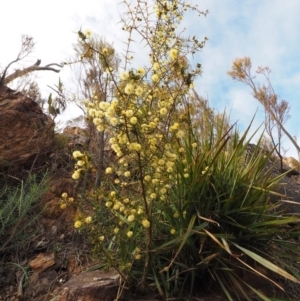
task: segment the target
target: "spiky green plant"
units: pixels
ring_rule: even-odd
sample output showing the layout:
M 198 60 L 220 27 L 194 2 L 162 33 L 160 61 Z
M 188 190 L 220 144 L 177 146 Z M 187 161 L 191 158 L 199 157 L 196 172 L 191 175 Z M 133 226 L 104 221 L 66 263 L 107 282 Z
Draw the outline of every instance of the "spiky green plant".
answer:
M 249 145 L 249 127 L 241 137 L 234 128 L 225 133 L 224 119 L 218 124 L 211 124 L 208 132 L 202 134 L 197 147 L 193 147 L 194 135 L 192 130 L 182 146 L 186 150 L 178 154 L 176 183 L 172 188 L 168 204 L 161 208 L 163 218 L 157 228 L 156 247 L 153 251 L 153 265 L 151 278 L 160 292 L 166 299 L 180 294 L 188 288 L 190 296 L 196 290 L 205 291 L 215 286 L 220 287 L 229 300 L 251 300 L 249 291 L 260 300 L 272 300 L 268 291 L 262 292 L 251 283 L 246 282 L 251 275 L 267 282 L 279 290 L 284 290 L 276 280 L 278 275 L 299 284 L 299 262 L 300 249 L 295 239 L 299 236 L 299 229 L 290 227 L 291 223 L 299 223 L 299 219 L 295 217 L 285 216 L 278 202 L 272 202 L 272 194 L 276 194 L 275 189 L 278 182 L 284 175 L 275 176 L 270 167 L 270 153 L 266 155 L 260 147 L 260 142 L 250 150 Z M 167 229 L 177 229 L 173 236 L 162 230 Z
M 38 212 L 34 212 L 33 208 L 41 196 L 47 189 L 47 175 L 45 175 L 40 179 L 35 175 L 30 175 L 26 180 L 22 180 L 18 186 L 13 188 L 6 184 L 0 191 L 0 251 L 1 252 L 7 251 L 17 246 L 19 247 L 30 239 L 29 233 L 35 233 L 30 230 L 38 215 Z

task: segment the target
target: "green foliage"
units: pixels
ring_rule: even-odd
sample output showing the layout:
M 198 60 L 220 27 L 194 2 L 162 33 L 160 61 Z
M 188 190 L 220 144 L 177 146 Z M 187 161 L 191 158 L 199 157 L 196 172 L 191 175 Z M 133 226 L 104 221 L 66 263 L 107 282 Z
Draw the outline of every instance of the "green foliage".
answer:
M 68 147 L 69 139 L 66 135 L 59 133 L 55 133 L 54 138 L 54 143 L 53 141 L 54 147 L 52 147 L 56 150 L 61 151 L 65 151 Z
M 269 278 L 271 272 L 261 275 L 261 270 L 256 266 L 263 266 L 275 273 L 299 284 L 298 266 L 292 266 L 293 258 L 299 258 L 300 252 L 295 240 L 299 234 L 299 230 L 290 228 L 290 223 L 299 223 L 299 219 L 292 217 L 284 217 L 283 212 L 278 211 L 279 204 L 270 201 L 275 185 L 284 175 L 273 177 L 271 171 L 266 169 L 266 164 L 271 156 L 266 156 L 259 143 L 250 151 L 249 142 L 246 138 L 248 131 L 240 138 L 236 131 L 229 136 L 224 135 L 224 123 L 211 127 L 210 131 L 202 134 L 202 138 L 195 150 L 191 143 L 192 139 L 186 139 L 184 155 L 177 163 L 177 183 L 172 187 L 169 206 L 164 207 L 163 218 L 160 223 L 177 230 L 174 239 L 160 233 L 160 239 L 167 242 L 158 245 L 154 251 L 156 267 L 153 271 L 153 276 L 163 289 L 170 296 L 183 287 L 189 286 L 190 293 L 200 283 L 208 288 L 217 281 L 229 300 L 235 300 L 241 296 L 249 300 L 248 294 L 250 290 L 257 295 L 262 296 L 250 284 L 241 279 L 241 275 L 247 273 L 268 279 L 273 285 L 279 287 Z M 186 177 L 186 166 L 189 166 L 188 171 L 189 177 Z
M 125 69 L 119 76 L 110 61 L 111 55 L 107 48 L 96 49 L 87 35 L 80 35 L 85 51 L 82 57 L 88 59 L 98 57 L 102 68 L 106 70 L 106 79 L 113 88 L 107 98 L 92 97 L 85 101 L 88 118 L 95 126 L 96 130 L 107 138 L 114 156 L 105 171 L 107 175 L 101 184 L 79 201 L 82 206 L 74 224 L 75 228 L 86 232 L 94 246 L 94 251 L 108 266 L 118 270 L 129 287 L 142 292 L 153 289 L 165 300 L 189 296 L 196 290 L 207 290 L 217 285 L 230 300 L 250 299 L 249 292 L 264 300 L 270 299 L 240 275 L 247 273 L 261 277 L 280 290 L 280 285 L 274 281 L 273 273 L 299 284 L 298 266 L 290 263 L 292 258 L 299 258 L 299 247 L 294 243 L 299 231 L 290 227 L 291 223 L 298 224 L 299 218 L 285 217 L 278 204 L 270 201 L 277 183 L 283 175 L 276 177 L 266 167 L 271 154 L 267 155 L 260 147 L 260 140 L 254 148 L 249 147 L 248 130 L 241 136 L 225 114 L 217 115 L 193 89 L 192 80 L 201 73 L 201 65 L 189 66 L 188 57 L 204 47 L 206 37 L 201 43 L 194 37 L 190 39 L 178 34 L 175 29 L 180 23 L 186 10 L 192 10 L 205 15 L 184 2 L 170 1 L 155 1 L 155 15 L 151 13 L 147 3 L 139 0 L 134 8 L 125 0 L 129 12 L 122 21 L 129 34 L 128 45 L 125 55 Z M 131 35 L 139 33 L 149 49 L 149 66 L 129 68 Z M 92 169 L 93 163 L 89 154 L 73 151 L 73 156 L 77 161 L 72 178 L 77 180 Z M 94 208 L 85 213 L 84 207 Z M 268 272 L 262 272 L 260 265 L 264 267 Z
M 0 252 L 7 251 L 17 246 L 20 247 L 29 240 L 32 234 L 34 234 L 33 224 L 38 216 L 39 212 L 34 212 L 34 207 L 41 196 L 47 190 L 47 179 L 46 175 L 40 179 L 34 175 L 30 175 L 26 180 L 22 180 L 19 185 L 13 188 L 7 185 L 2 188 L 0 192 L 0 200 L 1 204 L 0 213 Z
M 49 86 L 52 90 L 56 92 L 57 95 L 54 99 L 51 92 L 50 94 L 49 94 L 47 102 L 48 102 L 48 112 L 54 119 L 61 113 L 65 110 L 66 106 L 66 101 L 64 91 L 64 87 L 59 77 L 58 85 L 54 85 L 54 88 Z
M 265 300 L 270 300 L 254 286 L 240 276 L 248 273 L 269 281 L 273 287 L 280 289 L 280 285 L 274 281 L 274 273 L 299 284 L 298 265 L 293 263 L 295 258 L 299 258 L 300 252 L 296 239 L 300 233 L 291 223 L 299 223 L 299 218 L 287 217 L 280 211 L 279 204 L 271 201 L 277 183 L 284 175 L 274 177 L 266 167 L 272 153 L 266 156 L 265 151 L 260 146 L 260 142 L 251 149 L 246 138 L 248 130 L 241 136 L 232 128 L 224 134 L 224 129 L 227 125 L 224 118 L 218 123 L 206 124 L 206 131 L 199 142 L 194 144 L 194 134 L 192 128 L 178 151 L 174 181 L 165 201 L 155 202 L 152 208 L 151 217 L 152 232 L 151 259 L 147 277 L 147 286 L 156 288 L 163 298 L 167 299 L 183 295 L 191 294 L 196 290 L 207 291 L 217 286 L 222 289 L 229 300 L 236 300 L 242 296 L 249 301 L 249 291 Z M 146 258 L 145 249 L 147 238 L 142 227 L 115 214 L 111 209 L 104 206 L 106 199 L 94 199 L 93 205 L 95 210 L 92 216 L 93 224 L 85 228 L 95 244 L 94 251 L 105 259 L 108 265 L 116 268 L 124 275 L 129 275 L 130 283 L 136 285 L 141 279 Z M 134 233 L 132 238 L 128 238 L 128 227 Z M 101 195 L 100 190 L 95 195 Z M 106 183 L 111 186 L 111 182 Z

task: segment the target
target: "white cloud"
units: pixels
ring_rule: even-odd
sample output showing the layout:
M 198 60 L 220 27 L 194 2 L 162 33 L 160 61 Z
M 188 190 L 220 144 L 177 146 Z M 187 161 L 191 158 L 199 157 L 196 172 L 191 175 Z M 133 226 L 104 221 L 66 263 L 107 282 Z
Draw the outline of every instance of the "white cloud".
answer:
M 236 115 L 240 121 L 246 122 L 253 114 L 258 106 L 257 102 L 252 98 L 250 90 L 238 83 L 234 83 L 226 73 L 230 68 L 232 62 L 236 57 L 251 56 L 254 70 L 259 65 L 268 66 L 272 69 L 271 78 L 275 89 L 281 97 L 290 101 L 292 116 L 296 119 L 300 108 L 299 100 L 300 58 L 300 0 L 294 0 L 284 1 L 280 0 L 253 0 L 249 1 L 233 0 L 222 1 L 218 0 L 193 0 L 192 3 L 199 4 L 199 9 L 211 11 L 207 17 L 196 18 L 193 14 L 189 14 L 184 24 L 187 28 L 187 33 L 191 35 L 197 35 L 200 41 L 206 35 L 209 39 L 207 44 L 201 53 L 195 56 L 195 61 L 201 63 L 203 67 L 203 75 L 197 82 L 198 87 L 202 94 L 206 95 L 212 105 L 222 111 L 225 107 L 231 110 L 233 119 Z M 120 13 L 123 9 L 118 0 L 103 0 L 68 1 L 54 0 L 50 1 L 30 0 L 11 0 L 4 3 L 1 9 L 0 27 L 1 31 L 1 40 L 5 42 L 5 46 L 1 45 L 1 63 L 3 67 L 15 57 L 19 49 L 19 41 L 21 33 L 32 35 L 37 42 L 35 52 L 31 59 L 41 58 L 43 63 L 60 62 L 70 57 L 72 53 L 72 45 L 77 39 L 76 33 L 80 28 L 84 29 L 88 28 L 100 35 L 104 36 L 109 42 L 113 42 L 117 50 L 124 49 L 123 41 L 127 38 L 118 23 Z M 68 68 L 64 68 L 60 75 L 47 73 L 40 74 L 42 89 L 46 94 L 50 92 L 46 84 L 52 85 L 57 82 L 59 76 L 65 79 L 69 78 Z M 137 51 L 139 44 L 134 47 L 135 52 L 134 56 L 139 63 L 146 64 L 149 58 L 143 58 L 143 51 Z M 288 124 L 292 132 L 298 128 L 297 120 L 292 120 Z

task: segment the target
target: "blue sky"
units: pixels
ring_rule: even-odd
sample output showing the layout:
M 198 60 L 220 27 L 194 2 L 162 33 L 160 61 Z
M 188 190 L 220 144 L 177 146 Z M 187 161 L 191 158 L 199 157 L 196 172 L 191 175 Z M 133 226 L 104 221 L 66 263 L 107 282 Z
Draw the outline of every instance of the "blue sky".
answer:
M 207 17 L 196 17 L 190 13 L 184 24 L 191 35 L 197 35 L 200 39 L 206 35 L 209 39 L 203 51 L 196 56 L 196 61 L 201 63 L 203 67 L 203 75 L 197 82 L 197 88 L 203 96 L 207 97 L 213 107 L 221 111 L 226 107 L 231 113 L 231 120 L 239 120 L 240 128 L 246 127 L 259 106 L 258 102 L 252 97 L 250 89 L 239 83 L 234 83 L 226 73 L 230 68 L 233 60 L 237 57 L 248 56 L 252 59 L 253 71 L 259 66 L 267 66 L 272 69 L 271 80 L 277 93 L 290 103 L 292 116 L 287 126 L 288 130 L 300 140 L 300 132 L 298 120 L 300 116 L 299 91 L 300 79 L 300 0 L 191 0 L 190 2 L 198 5 L 201 10 L 209 10 Z M 87 0 L 83 1 L 75 0 L 71 1 L 65 0 L 10 0 L 3 4 L 1 9 L 0 26 L 1 37 L 0 62 L 3 67 L 14 58 L 19 50 L 20 34 L 28 34 L 33 36 L 36 42 L 36 50 L 28 60 L 28 65 L 39 57 L 44 64 L 64 61 L 72 55 L 72 44 L 76 42 L 76 32 L 80 29 L 90 29 L 114 44 L 117 50 L 123 48 L 124 33 L 120 30 L 119 17 L 122 7 L 119 0 Z M 67 83 L 70 77 L 68 69 L 64 68 L 60 75 L 47 73 L 39 74 L 39 82 L 43 93 L 46 97 L 51 92 L 47 85 L 56 85 L 59 75 Z M 263 122 L 261 108 L 254 123 L 254 128 Z M 65 113 L 64 118 L 72 118 L 76 112 L 72 110 Z M 286 148 L 290 148 L 289 154 L 295 155 L 294 151 L 286 139 Z M 137 57 L 141 61 L 141 54 Z

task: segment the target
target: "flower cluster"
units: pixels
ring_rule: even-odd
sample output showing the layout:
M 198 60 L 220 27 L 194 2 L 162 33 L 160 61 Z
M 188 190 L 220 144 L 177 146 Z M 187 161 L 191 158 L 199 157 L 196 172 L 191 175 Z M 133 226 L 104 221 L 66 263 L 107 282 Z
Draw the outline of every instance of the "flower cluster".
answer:
M 178 116 L 176 108 L 183 99 L 183 95 L 188 91 L 189 87 L 171 86 L 166 90 L 161 79 L 171 77 L 172 68 L 178 57 L 180 51 L 173 49 L 169 54 L 170 60 L 163 63 L 155 62 L 152 66 L 153 75 L 150 82 L 143 77 L 146 73 L 145 68 L 132 69 L 128 72 L 122 72 L 116 90 L 116 94 L 110 102 L 106 102 L 99 100 L 87 103 L 87 113 L 99 132 L 105 131 L 109 137 L 109 145 L 116 155 L 117 160 L 111 163 L 105 170 L 105 175 L 114 177 L 113 181 L 117 189 L 110 191 L 109 195 L 105 202 L 105 206 L 110 209 L 112 213 L 126 223 L 126 238 L 131 238 L 137 222 L 145 229 L 150 229 L 152 217 L 149 213 L 155 202 L 167 202 L 175 171 L 175 163 L 178 158 L 176 149 L 177 145 L 184 136 L 183 122 Z M 77 168 L 73 175 L 74 180 L 78 178 L 84 167 L 88 165 L 88 157 L 76 150 L 72 156 L 77 159 Z M 137 192 L 133 195 L 128 188 L 134 184 Z M 118 235 L 119 231 L 114 231 L 114 235 Z
M 88 118 L 99 132 L 103 132 L 115 157 L 109 162 L 104 171 L 106 181 L 103 185 L 103 197 L 100 202 L 110 213 L 115 223 L 111 230 L 114 241 L 128 241 L 131 248 L 130 253 L 132 257 L 124 261 L 123 267 L 128 270 L 131 266 L 131 260 L 138 260 L 145 256 L 145 261 L 149 259 L 153 229 L 163 222 L 159 219 L 163 214 L 162 208 L 169 207 L 173 210 L 171 216 L 178 220 L 183 216 L 172 204 L 170 196 L 178 176 L 177 164 L 179 160 L 184 164 L 184 150 L 183 146 L 186 133 L 186 117 L 183 109 L 188 102 L 188 98 L 192 85 L 193 77 L 201 73 L 200 64 L 193 70 L 189 67 L 188 56 L 204 46 L 195 39 L 185 40 L 178 36 L 176 29 L 180 22 L 184 13 L 191 6 L 176 1 L 156 1 L 155 11 L 156 19 L 155 27 L 150 26 L 151 22 L 147 19 L 145 28 L 139 32 L 145 32 L 144 38 L 151 51 L 149 55 L 149 66 L 129 69 L 128 66 L 117 76 L 115 72 L 109 72 L 111 77 L 111 83 L 114 87 L 110 96 L 103 99 L 94 98 L 90 101 L 85 102 Z M 77 160 L 76 167 L 72 177 L 77 180 L 84 170 L 89 167 L 89 157 L 79 151 L 75 151 L 72 156 Z M 110 66 L 103 64 L 109 61 L 109 49 L 103 48 L 98 53 L 99 57 L 105 68 Z M 103 245 L 108 241 L 109 234 L 99 231 L 96 240 Z M 86 219 L 78 218 L 74 226 L 78 228 L 87 223 Z M 179 231 L 169 224 L 168 235 L 177 235 Z M 125 23 L 123 29 L 130 32 L 138 27 Z M 184 170 L 184 177 L 187 182 L 190 175 L 187 166 Z M 132 58 L 129 51 L 125 56 L 126 62 L 131 62 Z M 134 22 L 139 22 L 141 18 L 137 12 Z M 147 11 L 144 16 L 154 17 Z M 139 240 L 139 245 L 132 247 Z
M 76 164 L 75 165 L 75 170 L 73 174 L 72 173 L 72 177 L 74 180 L 78 180 L 80 177 L 83 171 L 86 170 L 91 167 L 88 156 L 87 155 L 82 153 L 79 151 L 74 151 L 73 154 L 73 158 L 77 160 Z
M 63 210 L 67 208 L 67 206 L 74 202 L 74 198 L 73 197 L 69 197 L 67 193 L 65 191 L 64 194 L 63 192 L 59 201 L 60 207 Z
M 84 223 L 85 224 L 90 224 L 92 221 L 92 217 L 90 216 L 88 216 L 84 218 L 83 217 L 76 219 L 76 220 L 74 224 L 74 228 L 78 229 L 82 227 Z

